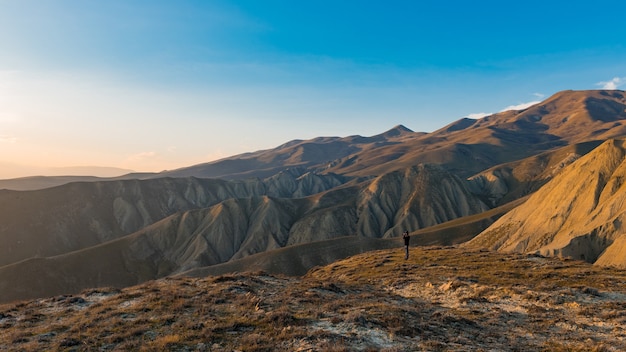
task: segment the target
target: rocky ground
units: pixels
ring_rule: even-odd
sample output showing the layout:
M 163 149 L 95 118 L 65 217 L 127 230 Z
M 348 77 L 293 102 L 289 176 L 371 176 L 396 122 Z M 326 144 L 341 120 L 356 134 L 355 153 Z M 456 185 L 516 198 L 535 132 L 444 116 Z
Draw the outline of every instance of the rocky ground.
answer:
M 84 291 L 80 294 L 0 305 L 0 351 L 66 350 L 75 351 L 169 350 L 174 351 L 620 351 L 626 350 L 626 271 L 592 266 L 583 262 L 535 256 L 432 247 L 412 248 L 410 260 L 404 260 L 402 249 L 369 252 L 313 270 L 301 278 L 271 276 L 264 273 L 233 274 L 199 279 L 186 278 L 164 279 L 125 289 L 103 288 Z

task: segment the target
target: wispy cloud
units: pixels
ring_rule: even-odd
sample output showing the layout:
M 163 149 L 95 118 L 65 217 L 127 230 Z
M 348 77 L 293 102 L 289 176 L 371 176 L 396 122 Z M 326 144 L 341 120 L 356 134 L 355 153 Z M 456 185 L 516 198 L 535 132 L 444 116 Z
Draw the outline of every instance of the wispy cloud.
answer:
M 626 77 L 614 77 L 614 78 L 608 81 L 604 81 L 596 83 L 596 85 L 601 87 L 602 89 L 613 90 L 617 89 L 626 82 Z
M 516 105 L 512 105 L 508 106 L 501 110 L 502 113 L 502 111 L 515 110 L 523 110 L 528 108 L 541 102 L 542 101 L 530 101 L 532 102 L 521 103 Z
M 17 142 L 19 140 L 15 137 L 8 136 L 2 135 L 0 135 L 0 143 L 6 143 L 13 144 Z
M 479 119 L 490 115 L 493 113 L 487 113 L 481 112 L 479 113 L 472 113 L 466 116 L 467 118 L 474 119 Z
M 506 107 L 499 111 L 502 112 L 512 110 L 523 110 L 541 102 L 541 100 L 536 100 L 528 102 L 512 105 Z M 471 113 L 465 117 L 473 119 L 478 119 L 494 114 L 492 113 L 481 112 L 477 113 Z M 541 99 L 545 96 L 540 93 L 533 93 L 533 97 L 534 96 Z
M 545 96 L 546 95 L 541 93 L 535 92 L 537 93 L 533 93 L 532 95 L 539 99 L 543 99 Z

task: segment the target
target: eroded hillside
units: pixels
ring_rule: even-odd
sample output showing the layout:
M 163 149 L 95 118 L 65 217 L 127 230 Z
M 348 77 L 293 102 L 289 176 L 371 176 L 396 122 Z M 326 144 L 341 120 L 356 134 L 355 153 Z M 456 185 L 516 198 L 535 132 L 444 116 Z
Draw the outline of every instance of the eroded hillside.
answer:
M 258 253 L 290 246 L 349 236 L 365 238 L 393 238 L 405 230 L 413 231 L 463 217 L 481 213 L 489 209 L 478 196 L 469 192 L 465 181 L 434 165 L 419 165 L 405 170 L 393 172 L 357 185 L 339 187 L 307 197 L 284 198 L 264 196 L 230 198 L 209 207 L 178 212 L 128 235 L 80 249 L 53 256 L 30 258 L 0 267 L 0 301 L 22 297 L 40 297 L 51 294 L 72 293 L 85 288 L 104 285 L 125 286 L 194 269 L 236 260 Z M 117 197 L 112 204 L 121 203 L 124 223 L 141 220 L 142 208 Z M 198 187 L 192 195 L 204 195 L 205 188 Z M 97 214 L 93 214 L 82 221 L 98 221 Z M 139 204 L 148 204 L 145 199 L 139 198 Z
M 624 230 L 623 224 L 626 218 L 624 178 L 626 180 L 626 149 L 624 140 L 608 140 L 588 154 L 568 166 L 558 175 L 535 193 L 523 204 L 502 217 L 482 233 L 468 243 L 467 247 L 479 247 L 495 249 L 503 251 L 536 252 L 546 255 L 567 256 L 603 265 L 626 266 Z

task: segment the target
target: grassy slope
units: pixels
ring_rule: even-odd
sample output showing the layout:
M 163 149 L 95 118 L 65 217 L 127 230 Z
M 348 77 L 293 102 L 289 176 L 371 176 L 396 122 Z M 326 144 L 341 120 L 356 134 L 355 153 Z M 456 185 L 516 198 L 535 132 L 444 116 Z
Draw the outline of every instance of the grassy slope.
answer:
M 453 247 L 412 248 L 410 259 L 405 261 L 401 248 L 369 252 L 313 270 L 302 278 L 273 276 L 266 273 L 233 274 L 200 278 L 163 279 L 120 290 L 109 288 L 85 291 L 80 294 L 4 305 L 0 306 L 0 350 L 140 350 L 283 351 L 306 350 L 342 351 L 365 350 L 401 351 L 412 350 L 445 351 L 523 350 L 546 351 L 606 351 L 626 349 L 626 303 L 626 271 L 594 267 L 579 261 L 482 251 L 463 251 Z

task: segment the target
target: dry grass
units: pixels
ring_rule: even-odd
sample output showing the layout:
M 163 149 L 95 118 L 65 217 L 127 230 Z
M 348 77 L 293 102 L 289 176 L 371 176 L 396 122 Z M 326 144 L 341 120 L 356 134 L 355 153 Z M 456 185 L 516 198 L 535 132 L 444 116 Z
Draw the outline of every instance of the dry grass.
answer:
M 184 278 L 160 280 L 121 290 L 106 288 L 85 291 L 77 295 L 22 302 L 0 306 L 0 351 L 56 350 L 65 351 L 113 351 L 126 350 L 149 351 L 355 351 L 526 351 L 626 351 L 626 271 L 594 267 L 582 262 L 513 254 L 501 254 L 484 251 L 466 251 L 454 248 L 412 248 L 410 260 L 403 260 L 403 249 L 367 253 L 313 270 L 303 278 L 276 277 L 262 273 L 234 274 L 200 279 Z

